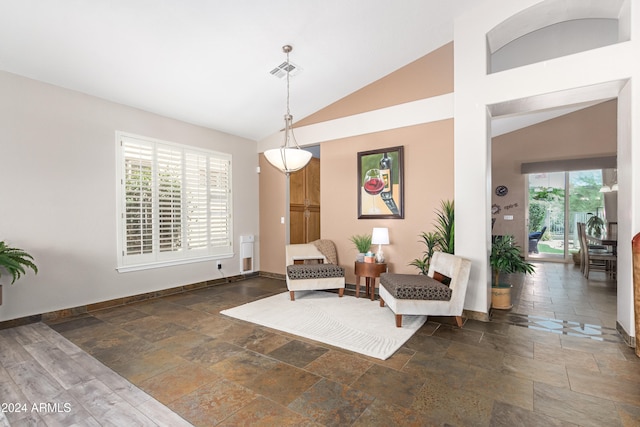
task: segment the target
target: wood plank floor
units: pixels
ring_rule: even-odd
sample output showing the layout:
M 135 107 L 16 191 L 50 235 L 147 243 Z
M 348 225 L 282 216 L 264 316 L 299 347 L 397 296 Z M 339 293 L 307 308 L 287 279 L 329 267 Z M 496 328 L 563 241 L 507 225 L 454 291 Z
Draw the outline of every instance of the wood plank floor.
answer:
M 98 361 L 43 323 L 37 323 L 0 331 L 0 427 L 25 425 L 40 426 L 186 426 L 191 425 L 168 408 Z

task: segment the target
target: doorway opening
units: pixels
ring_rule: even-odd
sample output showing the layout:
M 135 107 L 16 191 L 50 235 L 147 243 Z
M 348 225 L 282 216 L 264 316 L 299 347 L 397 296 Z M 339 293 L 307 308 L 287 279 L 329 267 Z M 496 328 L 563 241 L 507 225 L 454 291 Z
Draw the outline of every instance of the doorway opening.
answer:
M 315 145 L 301 148 L 312 153 L 312 157 L 309 163 L 302 169 L 290 175 L 289 187 L 290 201 L 289 199 L 290 235 L 289 243 L 293 244 L 308 243 L 320 239 L 320 145 Z

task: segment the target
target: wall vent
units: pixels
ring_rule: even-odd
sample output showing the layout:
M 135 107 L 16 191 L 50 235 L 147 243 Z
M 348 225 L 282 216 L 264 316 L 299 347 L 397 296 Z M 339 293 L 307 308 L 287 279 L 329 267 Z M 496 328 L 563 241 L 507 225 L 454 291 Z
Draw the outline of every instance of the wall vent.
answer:
M 255 240 L 255 235 L 240 235 L 240 273 L 243 274 L 253 272 L 254 268 L 253 258 L 254 258 L 253 252 L 253 248 Z

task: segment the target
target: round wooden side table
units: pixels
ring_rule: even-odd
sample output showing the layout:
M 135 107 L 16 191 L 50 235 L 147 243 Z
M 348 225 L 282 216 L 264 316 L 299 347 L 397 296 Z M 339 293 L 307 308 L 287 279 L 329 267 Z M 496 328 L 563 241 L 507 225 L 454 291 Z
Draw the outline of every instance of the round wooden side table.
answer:
M 366 285 L 365 296 L 370 294 L 371 301 L 374 301 L 375 295 L 376 278 L 379 278 L 380 274 L 387 271 L 387 263 L 368 263 L 355 261 L 356 289 L 356 297 L 359 298 L 360 280 L 364 276 Z

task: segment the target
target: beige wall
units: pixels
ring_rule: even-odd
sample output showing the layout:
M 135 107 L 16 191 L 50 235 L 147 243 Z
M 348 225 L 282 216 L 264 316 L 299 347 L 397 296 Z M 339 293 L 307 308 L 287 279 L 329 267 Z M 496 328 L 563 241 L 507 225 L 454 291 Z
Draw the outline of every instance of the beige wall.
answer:
M 453 198 L 453 120 L 442 121 L 328 142 L 321 145 L 321 222 L 322 238 L 333 240 L 337 246 L 339 262 L 346 270 L 347 283 L 355 283 L 353 264 L 357 252 L 349 240 L 350 235 L 371 233 L 373 227 L 389 227 L 390 244 L 383 248 L 391 272 L 417 273 L 416 268 L 407 265 L 415 258 L 420 257 L 424 246 L 417 242 L 422 231 L 433 231 L 434 210 L 440 206 L 440 200 Z M 357 152 L 395 146 L 404 145 L 405 219 L 357 219 Z
M 260 211 L 259 223 L 260 235 L 257 244 L 260 249 L 260 262 L 258 267 L 260 271 L 281 274 L 285 274 L 285 255 L 284 251 L 285 239 L 285 225 L 280 222 L 285 215 L 286 211 L 285 191 L 286 187 L 286 176 L 266 160 L 265 156 L 261 153 L 259 157 L 260 174 L 259 179 Z
M 339 264 L 346 268 L 347 283 L 355 283 L 353 268 L 356 252 L 349 239 L 350 235 L 371 233 L 373 227 L 388 227 L 391 244 L 383 248 L 391 271 L 405 273 L 418 272 L 415 268 L 408 265 L 413 259 L 421 256 L 424 246 L 418 243 L 420 232 L 433 230 L 434 212 L 444 199 L 453 199 L 453 120 L 436 122 L 321 143 L 321 237 L 332 240 L 337 245 Z M 398 145 L 404 145 L 405 219 L 357 219 L 357 152 Z M 283 174 L 270 165 L 261 153 L 260 158 L 260 271 L 285 274 L 284 245 L 284 226 L 280 224 L 280 219 L 284 214 L 285 179 Z
M 383 248 L 393 272 L 417 273 L 415 268 L 408 265 L 413 259 L 420 257 L 424 247 L 418 241 L 420 232 L 433 230 L 434 213 L 443 199 L 453 199 L 453 121 L 449 119 L 321 142 L 321 237 L 335 241 L 338 251 L 339 263 L 346 268 L 348 283 L 354 283 L 353 264 L 356 252 L 349 240 L 350 235 L 371 233 L 373 226 L 389 227 L 391 244 Z M 310 125 L 373 110 L 453 92 L 453 42 L 440 48 L 297 123 L 296 126 Z M 400 145 L 404 146 L 405 170 L 405 218 L 401 220 L 357 220 L 357 152 Z M 284 195 L 286 182 L 283 175 L 267 163 L 260 154 L 260 271 L 284 274 L 284 228 L 280 223 L 280 217 L 284 215 Z
M 318 112 L 296 122 L 295 127 L 304 126 L 364 112 L 445 94 L 453 92 L 453 43 L 449 43 L 371 84 L 324 108 Z
M 499 214 L 492 216 L 497 219 L 492 234 L 499 235 L 510 234 L 515 236 L 520 245 L 524 248 L 526 231 L 525 220 L 526 197 L 525 176 L 520 173 L 521 163 L 584 158 L 604 156 L 615 156 L 617 151 L 617 101 L 612 100 L 516 131 L 493 138 L 492 147 L 492 204 L 496 204 L 502 209 Z M 496 196 L 494 190 L 497 185 L 506 185 L 509 190 L 507 196 L 501 197 Z M 514 220 L 504 220 L 504 215 L 513 215 Z

